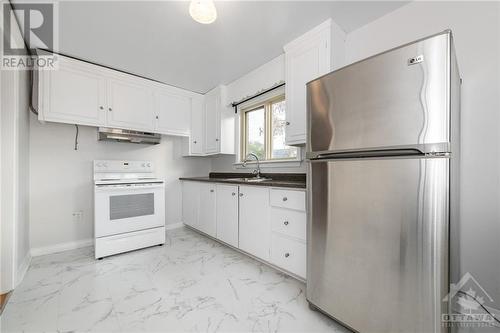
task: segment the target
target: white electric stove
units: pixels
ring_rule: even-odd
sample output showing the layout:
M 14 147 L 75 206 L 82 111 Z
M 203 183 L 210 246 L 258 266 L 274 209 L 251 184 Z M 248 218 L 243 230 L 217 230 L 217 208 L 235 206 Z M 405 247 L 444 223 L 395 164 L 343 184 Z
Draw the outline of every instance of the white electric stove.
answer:
M 94 209 L 95 259 L 101 259 L 107 256 L 165 243 L 165 194 L 164 181 L 155 177 L 153 162 L 143 161 L 94 160 Z

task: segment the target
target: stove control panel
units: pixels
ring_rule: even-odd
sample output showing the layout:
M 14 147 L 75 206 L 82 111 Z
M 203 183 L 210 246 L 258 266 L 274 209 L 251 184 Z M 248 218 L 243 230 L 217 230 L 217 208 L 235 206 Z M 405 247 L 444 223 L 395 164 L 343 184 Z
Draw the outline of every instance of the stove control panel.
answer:
M 107 160 L 94 160 L 94 173 L 110 172 L 113 173 L 150 173 L 154 171 L 154 166 L 152 162 L 148 161 L 129 161 Z

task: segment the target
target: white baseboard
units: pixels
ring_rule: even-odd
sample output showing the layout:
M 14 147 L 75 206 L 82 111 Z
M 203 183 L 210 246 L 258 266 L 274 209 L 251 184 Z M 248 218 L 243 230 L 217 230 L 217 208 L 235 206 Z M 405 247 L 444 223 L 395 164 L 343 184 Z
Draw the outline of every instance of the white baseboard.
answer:
M 23 280 L 30 265 L 32 259 L 32 255 L 29 251 L 24 258 L 23 261 L 17 270 L 16 277 L 15 286 L 17 287 Z
M 185 225 L 181 222 L 177 223 L 169 224 L 165 225 L 165 229 L 168 230 L 170 230 L 180 228 L 184 226 Z
M 50 254 L 72 250 L 84 247 L 92 246 L 94 243 L 94 239 L 86 239 L 72 242 L 62 243 L 57 244 L 43 247 L 33 248 L 31 250 L 31 256 L 33 257 L 45 255 Z
M 43 247 L 33 248 L 31 250 L 31 256 L 34 257 L 39 256 L 61 252 L 80 248 L 94 245 L 94 239 L 85 239 L 85 240 L 63 243 Z M 180 228 L 185 225 L 181 222 L 177 223 L 169 224 L 165 225 L 165 230 L 170 230 Z

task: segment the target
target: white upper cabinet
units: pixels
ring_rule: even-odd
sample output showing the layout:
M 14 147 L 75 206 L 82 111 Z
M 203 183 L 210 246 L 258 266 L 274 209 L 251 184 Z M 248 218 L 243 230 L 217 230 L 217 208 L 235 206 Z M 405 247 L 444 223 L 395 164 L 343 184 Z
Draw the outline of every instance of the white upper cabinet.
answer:
M 189 136 L 190 132 L 191 108 L 191 97 L 173 92 L 169 89 L 158 89 L 153 93 L 154 101 L 154 111 L 156 123 L 155 128 L 155 132 L 164 134 L 184 136 Z
M 192 100 L 191 115 L 191 133 L 190 137 L 186 139 L 187 143 L 184 147 L 188 150 L 184 152 L 184 155 L 191 156 L 204 156 L 204 115 L 205 117 L 204 108 L 204 102 L 203 98 L 197 98 Z
M 38 108 L 40 120 L 92 126 L 112 127 L 171 135 L 189 136 L 191 131 L 191 109 L 193 99 L 203 100 L 203 95 L 192 92 L 82 61 L 58 55 L 58 69 L 49 71 L 40 71 L 38 82 Z
M 63 58 L 58 62 L 59 66 L 58 70 L 50 71 L 39 71 L 39 79 L 38 104 L 40 120 L 95 126 L 102 126 L 105 124 L 107 107 L 106 102 L 106 79 L 102 76 L 100 72 L 96 72 L 94 66 L 82 62 L 77 64 L 72 60 Z
M 286 143 L 290 145 L 298 145 L 306 143 L 306 83 L 333 70 L 332 64 L 339 66 L 342 62 L 344 58 L 344 49 L 345 33 L 330 19 L 323 23 L 308 32 L 284 46 L 285 56 L 286 105 Z
M 152 93 L 151 88 L 135 80 L 120 77 L 108 80 L 108 117 L 107 126 L 121 128 L 136 130 L 142 130 L 152 132 L 154 129 L 153 104 Z
M 215 154 L 219 152 L 220 122 L 221 93 L 216 89 L 206 94 L 205 99 L 205 154 Z
M 235 154 L 235 115 L 232 108 L 227 105 L 226 97 L 225 86 L 220 86 L 203 95 L 202 115 L 199 114 L 198 105 L 195 106 L 193 101 L 191 116 L 191 136 L 190 140 L 185 140 L 184 153 L 185 156 L 204 156 L 218 154 Z

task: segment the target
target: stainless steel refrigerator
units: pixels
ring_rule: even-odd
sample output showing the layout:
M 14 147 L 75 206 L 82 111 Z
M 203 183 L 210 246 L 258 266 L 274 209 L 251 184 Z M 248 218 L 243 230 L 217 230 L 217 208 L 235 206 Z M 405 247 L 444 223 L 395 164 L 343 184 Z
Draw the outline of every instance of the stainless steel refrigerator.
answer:
M 455 259 L 453 243 L 457 238 L 458 206 L 459 117 L 460 81 L 451 31 L 444 32 L 407 44 L 334 71 L 307 84 L 308 131 L 307 148 L 308 170 L 308 203 L 307 298 L 311 306 L 327 314 L 355 331 L 364 332 L 446 332 L 448 328 L 441 326 L 441 315 L 449 309 L 443 299 L 449 290 L 450 258 Z M 458 265 L 452 260 L 451 269 L 458 272 Z

